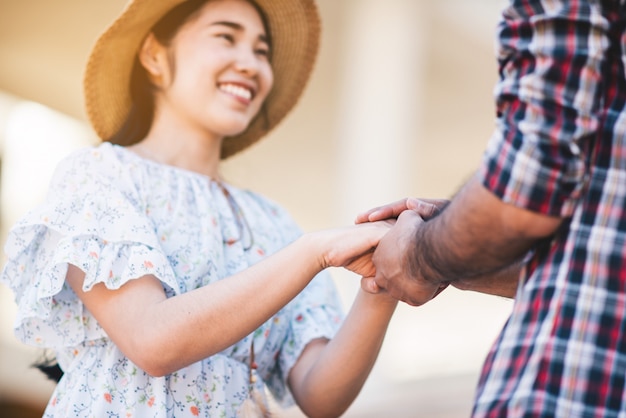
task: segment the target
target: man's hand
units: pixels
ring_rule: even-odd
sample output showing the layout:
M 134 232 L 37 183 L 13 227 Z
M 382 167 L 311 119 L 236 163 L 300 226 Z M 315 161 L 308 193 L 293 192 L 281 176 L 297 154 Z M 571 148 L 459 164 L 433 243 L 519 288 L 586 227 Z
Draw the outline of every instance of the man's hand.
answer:
M 411 210 L 420 215 L 422 219 L 427 220 L 437 215 L 449 204 L 450 200 L 440 199 L 428 199 L 407 198 L 385 205 L 373 208 L 358 215 L 354 223 L 359 223 L 372 222 L 386 219 L 397 218 L 403 212 L 407 210 Z
M 394 298 L 415 306 L 422 305 L 430 300 L 448 286 L 444 283 L 433 283 L 426 281 L 419 273 L 415 278 L 407 267 L 414 252 L 416 231 L 425 222 L 414 210 L 405 210 L 399 215 L 395 225 L 381 240 L 373 255 L 372 259 L 376 268 L 376 274 L 374 278 L 363 278 L 361 285 L 363 290 L 373 293 L 385 291 Z

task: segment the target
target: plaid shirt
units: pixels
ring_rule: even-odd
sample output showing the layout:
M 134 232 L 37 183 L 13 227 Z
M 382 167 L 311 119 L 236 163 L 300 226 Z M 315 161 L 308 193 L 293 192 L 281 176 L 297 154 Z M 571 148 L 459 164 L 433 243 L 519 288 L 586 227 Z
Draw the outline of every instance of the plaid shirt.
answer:
M 534 1 L 510 0 L 498 29 L 498 54 L 501 78 L 496 89 L 498 118 L 496 130 L 486 151 L 482 171 L 483 184 L 505 202 L 540 213 L 564 218 L 564 224 L 554 237 L 538 244 L 524 273 L 511 316 L 486 361 L 479 385 L 473 417 L 626 417 L 626 82 L 623 61 L 626 57 L 626 0 L 584 1 Z

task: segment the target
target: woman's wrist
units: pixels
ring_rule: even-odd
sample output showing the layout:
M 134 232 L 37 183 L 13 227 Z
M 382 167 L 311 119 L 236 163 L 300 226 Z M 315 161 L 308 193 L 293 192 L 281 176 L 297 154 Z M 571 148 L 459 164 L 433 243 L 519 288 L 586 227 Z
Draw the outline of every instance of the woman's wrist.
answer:
M 301 251 L 304 256 L 315 263 L 315 268 L 318 272 L 332 266 L 328 260 L 328 246 L 324 244 L 324 237 L 322 233 L 318 232 L 310 232 L 304 234 L 298 238 L 297 242 L 301 247 Z
M 377 307 L 384 309 L 389 309 L 394 310 L 398 303 L 398 300 L 392 297 L 384 290 L 374 294 L 366 291 L 362 289 L 359 289 L 360 297 L 365 301 Z

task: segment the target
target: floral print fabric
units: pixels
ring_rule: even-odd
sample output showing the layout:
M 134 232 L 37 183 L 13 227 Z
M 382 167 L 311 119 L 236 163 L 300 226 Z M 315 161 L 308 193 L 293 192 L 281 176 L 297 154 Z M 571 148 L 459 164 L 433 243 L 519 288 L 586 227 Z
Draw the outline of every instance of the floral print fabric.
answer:
M 44 203 L 24 216 L 10 232 L 6 245 L 8 260 L 0 280 L 14 291 L 18 308 L 14 332 L 24 343 L 54 350 L 65 373 L 49 402 L 45 416 L 100 417 L 170 417 L 177 416 L 233 417 L 249 393 L 249 363 L 251 343 L 254 339 L 257 384 L 262 392 L 264 384 L 283 406 L 294 403 L 286 384 L 287 374 L 308 342 L 316 338 L 333 336 L 342 318 L 341 306 L 331 279 L 325 271 L 317 276 L 300 295 L 252 334 L 220 353 L 164 377 L 150 377 L 121 353 L 65 282 L 68 263 L 75 265 L 85 272 L 84 290 L 88 291 L 99 282 L 114 290 L 133 279 L 150 273 L 161 280 L 167 296 L 171 297 L 231 276 L 284 247 L 300 235 L 299 228 L 282 208 L 254 193 L 218 183 L 203 175 L 144 159 L 120 146 L 105 143 L 75 152 L 59 165 Z

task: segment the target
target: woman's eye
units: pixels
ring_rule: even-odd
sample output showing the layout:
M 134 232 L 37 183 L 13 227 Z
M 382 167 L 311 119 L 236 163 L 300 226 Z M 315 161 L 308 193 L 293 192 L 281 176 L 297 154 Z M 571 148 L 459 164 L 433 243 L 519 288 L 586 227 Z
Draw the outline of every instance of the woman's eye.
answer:
M 224 33 L 220 33 L 222 34 L 217 34 L 216 37 L 221 38 L 226 40 L 230 43 L 233 43 L 234 41 L 234 36 L 230 34 Z
M 254 53 L 260 56 L 267 57 L 269 56 L 269 49 L 265 48 L 257 48 Z

